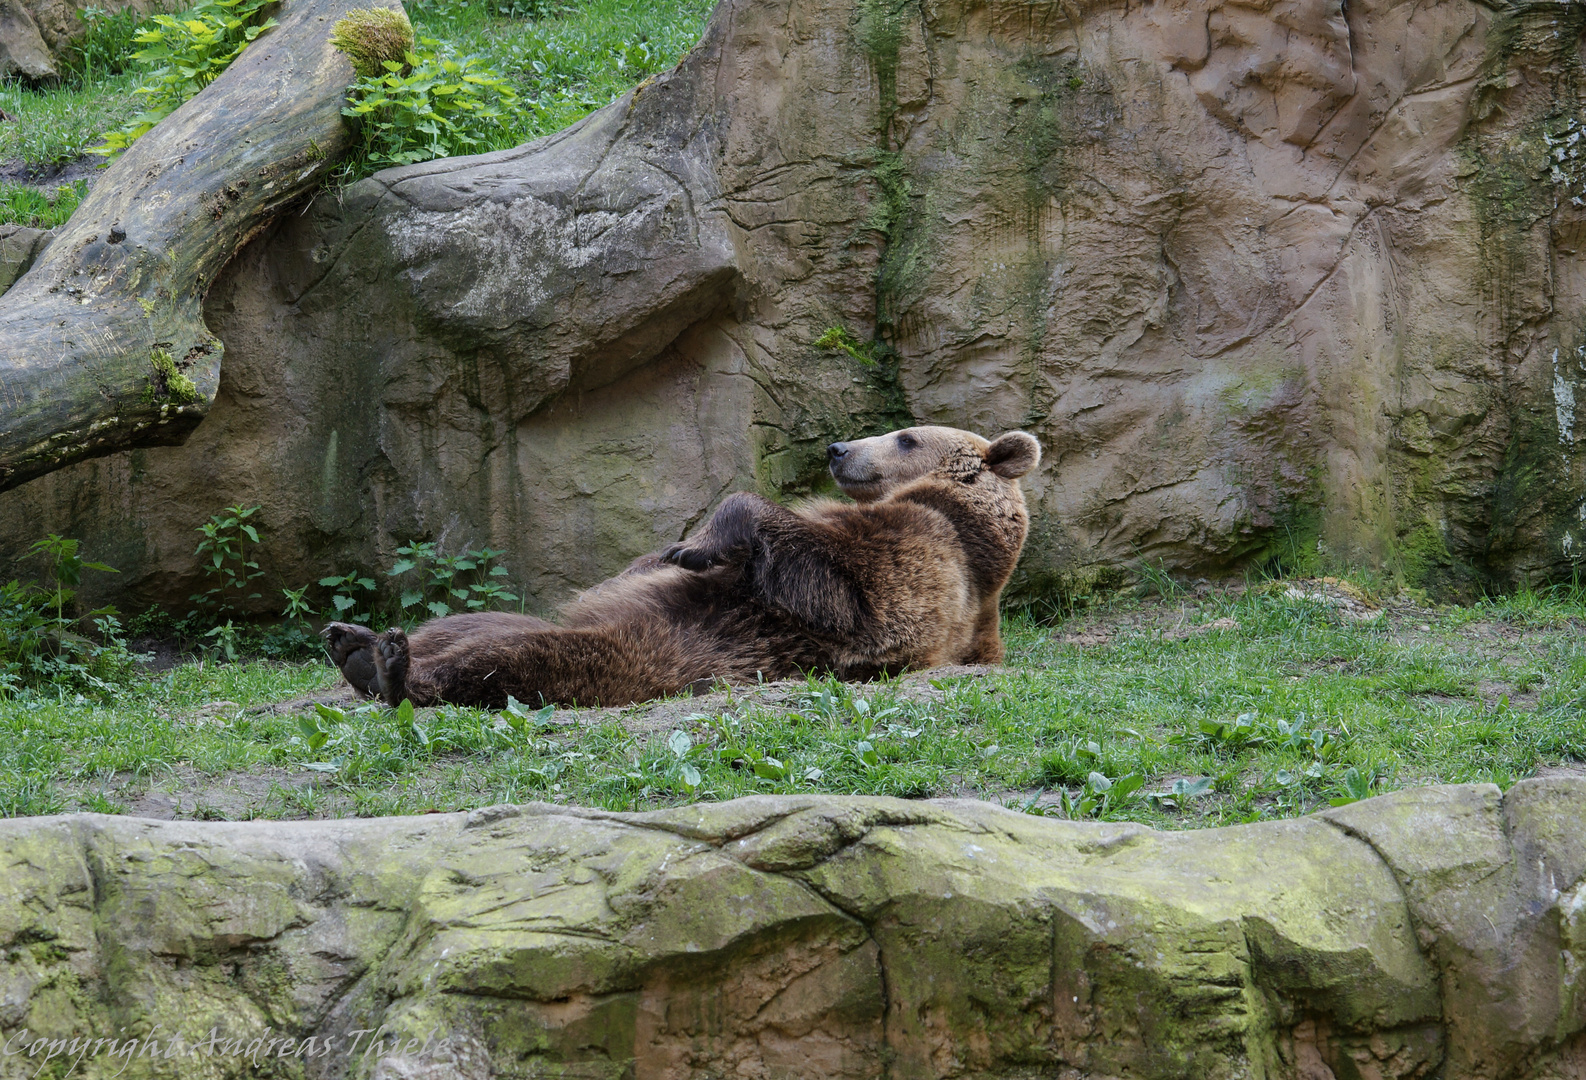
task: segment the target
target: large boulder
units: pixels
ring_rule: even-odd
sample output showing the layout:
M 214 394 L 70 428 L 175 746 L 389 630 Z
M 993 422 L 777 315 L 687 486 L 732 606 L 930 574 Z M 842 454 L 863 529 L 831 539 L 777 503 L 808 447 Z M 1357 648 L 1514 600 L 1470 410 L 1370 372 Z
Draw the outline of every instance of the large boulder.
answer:
M 985 430 L 1028 427 L 1047 445 L 1042 471 L 1027 482 L 1036 520 L 1018 588 L 1039 591 L 1139 559 L 1197 573 L 1310 550 L 1386 567 L 1412 584 L 1458 589 L 1565 574 L 1586 545 L 1586 462 L 1574 403 L 1586 362 L 1586 142 L 1580 141 L 1582 4 L 1528 0 L 1283 0 L 1144 3 L 869 0 L 725 0 L 683 64 L 565 132 L 514 151 L 390 170 L 289 216 L 242 254 L 209 293 L 207 321 L 227 344 L 219 400 L 187 444 L 84 463 L 0 497 L 0 551 L 15 552 L 46 529 L 74 534 L 124 572 L 114 583 L 129 599 L 179 601 L 197 587 L 192 528 L 224 503 L 260 503 L 280 584 L 389 564 L 396 546 L 418 537 L 496 547 L 540 607 L 677 537 L 735 488 L 792 496 L 819 487 L 824 443 L 917 419 Z M 834 324 L 887 343 L 875 363 L 813 344 Z
M 141 15 L 192 7 L 181 0 L 100 0 L 89 5 L 77 0 L 0 0 L 0 75 L 20 75 L 37 83 L 55 80 L 64 66 L 63 61 L 88 32 L 91 26 L 84 16 L 85 10 L 90 10 L 102 17 L 129 11 Z
M 170 823 L 88 815 L 0 822 L 0 1039 L 0 1076 L 64 1075 L 75 1058 L 77 1075 L 408 1077 L 1011 1077 L 1526 1078 L 1565 1080 L 1586 1069 L 1586 781 L 1537 779 L 1508 791 L 1475 785 L 1402 792 L 1317 817 L 1195 832 L 1044 820 L 980 803 L 772 796 L 637 815 L 538 804 L 418 818 L 280 823 Z

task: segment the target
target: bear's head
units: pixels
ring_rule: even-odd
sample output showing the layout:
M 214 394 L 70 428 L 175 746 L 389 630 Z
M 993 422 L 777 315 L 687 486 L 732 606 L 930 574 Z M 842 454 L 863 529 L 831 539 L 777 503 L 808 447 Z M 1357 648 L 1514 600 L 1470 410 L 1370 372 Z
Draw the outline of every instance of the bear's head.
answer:
M 830 444 L 828 451 L 830 472 L 843 491 L 859 503 L 873 502 L 889 495 L 905 484 L 929 476 L 969 483 L 990 475 L 1012 483 L 1036 467 L 1040 459 L 1040 445 L 1032 435 L 1021 431 L 1008 432 L 991 441 L 969 431 L 937 426 L 917 426 L 874 437 Z

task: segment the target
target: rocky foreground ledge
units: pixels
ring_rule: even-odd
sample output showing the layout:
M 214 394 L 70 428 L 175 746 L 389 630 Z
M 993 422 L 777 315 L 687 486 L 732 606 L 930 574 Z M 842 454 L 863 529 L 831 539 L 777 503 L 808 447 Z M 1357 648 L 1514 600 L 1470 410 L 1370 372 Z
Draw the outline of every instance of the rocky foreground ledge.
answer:
M 758 798 L 644 814 L 618 814 L 539 804 L 415 818 L 271 823 L 159 822 L 92 815 L 0 821 L 1 1075 L 476 1077 L 1236 1077 L 1586 1077 L 1586 780 L 1413 789 L 1304 819 L 1183 833 L 1033 818 L 982 803 L 812 797 Z

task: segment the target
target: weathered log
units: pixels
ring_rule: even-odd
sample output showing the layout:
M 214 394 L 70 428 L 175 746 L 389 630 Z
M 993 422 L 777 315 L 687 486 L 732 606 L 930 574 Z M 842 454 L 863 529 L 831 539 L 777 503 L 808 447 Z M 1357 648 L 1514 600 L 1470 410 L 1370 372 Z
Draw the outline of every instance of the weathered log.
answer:
M 352 67 L 327 41 L 334 21 L 353 7 L 399 6 L 396 0 L 282 0 L 277 27 L 258 38 L 217 80 L 146 134 L 113 164 L 29 272 L 0 298 L 0 491 L 72 462 L 135 447 L 181 443 L 206 413 L 218 383 L 222 346 L 202 320 L 204 292 L 233 253 L 281 210 L 310 192 L 352 141 L 340 112 Z

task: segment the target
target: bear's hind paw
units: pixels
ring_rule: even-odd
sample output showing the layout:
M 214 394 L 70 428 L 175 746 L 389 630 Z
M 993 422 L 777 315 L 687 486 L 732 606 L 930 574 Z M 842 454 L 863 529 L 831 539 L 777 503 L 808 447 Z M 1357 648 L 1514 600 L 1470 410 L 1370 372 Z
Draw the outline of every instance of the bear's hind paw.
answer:
M 371 697 L 380 694 L 380 683 L 373 653 L 375 634 L 368 628 L 354 624 L 331 622 L 319 632 L 325 640 L 328 655 L 348 683 L 360 696 Z
M 372 652 L 382 697 L 389 706 L 396 707 L 406 696 L 406 678 L 409 668 L 409 643 L 406 633 L 398 627 L 394 627 L 374 639 Z

